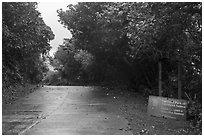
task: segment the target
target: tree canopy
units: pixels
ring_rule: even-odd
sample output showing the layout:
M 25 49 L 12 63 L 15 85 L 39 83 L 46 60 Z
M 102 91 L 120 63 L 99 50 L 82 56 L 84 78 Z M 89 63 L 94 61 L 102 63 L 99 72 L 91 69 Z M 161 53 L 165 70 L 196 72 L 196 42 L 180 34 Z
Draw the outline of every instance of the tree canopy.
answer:
M 202 44 L 201 40 L 202 26 L 202 4 L 197 2 L 180 2 L 182 3 L 164 2 L 160 3 L 142 2 L 135 3 L 131 2 L 113 3 L 100 2 L 94 3 L 85 2 L 74 5 L 68 5 L 68 9 L 64 11 L 62 9 L 58 10 L 59 22 L 72 32 L 72 38 L 69 40 L 71 45 L 76 49 L 70 55 L 70 51 L 64 54 L 65 49 L 59 48 L 54 58 L 59 59 L 59 54 L 68 57 L 72 56 L 72 59 L 81 64 L 78 59 L 73 59 L 79 54 L 83 54 L 78 51 L 85 51 L 84 54 L 90 54 L 92 62 L 88 71 L 83 72 L 91 79 L 95 81 L 114 80 L 129 82 L 136 88 L 138 88 L 142 85 L 151 89 L 157 88 L 158 74 L 158 67 L 157 62 L 161 60 L 164 67 L 163 78 L 164 84 L 169 88 L 165 89 L 168 94 L 169 90 L 174 90 L 177 88 L 175 83 L 177 80 L 177 62 L 181 61 L 183 65 L 183 75 L 182 79 L 185 83 L 182 87 L 189 93 L 193 87 L 199 87 L 197 91 L 201 90 L 201 78 Z M 75 77 L 81 76 L 81 71 L 73 75 Z M 194 83 L 199 85 L 190 87 L 186 85 L 192 85 Z M 72 66 L 75 71 L 77 66 Z M 60 63 L 65 67 L 65 63 Z
M 45 24 L 40 14 L 36 9 L 38 4 L 34 2 L 3 2 L 2 5 L 2 70 L 2 76 L 3 86 L 6 88 L 14 84 L 25 81 L 29 81 L 32 83 L 37 83 L 42 79 L 43 73 L 47 71 L 48 69 L 43 61 L 45 56 L 51 48 L 49 44 L 50 40 L 54 39 L 54 35 L 50 27 Z

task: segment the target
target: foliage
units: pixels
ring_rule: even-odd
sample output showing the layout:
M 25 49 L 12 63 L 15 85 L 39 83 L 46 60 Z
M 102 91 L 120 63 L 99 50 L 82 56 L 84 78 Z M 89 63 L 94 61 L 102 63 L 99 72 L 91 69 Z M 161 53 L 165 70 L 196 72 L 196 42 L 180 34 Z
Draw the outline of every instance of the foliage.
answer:
M 72 40 L 64 40 L 64 42 L 62 46 L 61 44 L 59 48 L 58 46 L 58 51 L 55 53 L 54 58 L 51 58 L 51 61 L 56 70 L 58 70 L 60 74 L 61 72 L 61 76 L 63 79 L 67 79 L 68 81 L 72 80 L 78 80 L 82 78 L 82 76 L 84 80 L 89 80 L 90 78 L 87 73 L 91 73 L 92 68 L 91 66 L 94 61 L 94 59 L 92 55 L 88 52 L 84 50 L 80 49 L 80 50 L 75 47 L 74 48 L 74 44 Z
M 46 25 L 43 20 L 40 16 L 40 13 L 36 9 L 38 3 L 30 2 L 3 2 L 2 5 L 2 72 L 3 90 L 6 90 L 8 87 L 17 83 L 25 82 L 38 83 L 43 78 L 43 73 L 47 70 L 46 66 L 44 62 L 45 56 L 50 49 L 49 41 L 54 39 L 54 35 L 51 30 L 51 28 Z
M 76 50 L 74 46 L 68 41 L 64 41 L 64 44 L 59 47 L 58 46 L 58 50 L 55 54 L 55 58 L 53 59 L 57 59 L 57 60 L 59 64 L 59 68 L 58 66 L 57 70 L 60 70 L 62 75 L 62 78 L 72 79 L 76 78 L 73 76 L 76 76 L 78 74 L 80 65 L 74 58 L 74 57 Z
M 79 3 L 76 5 L 68 5 L 68 10 L 64 11 L 58 10 L 60 21 L 73 35 L 74 46 L 79 50 L 84 50 L 88 52 L 93 56 L 95 61 L 92 65 L 94 68 L 91 75 L 93 75 L 93 80 L 108 80 L 116 74 L 110 72 L 114 69 L 116 73 L 124 76 L 118 79 L 127 79 L 137 87 L 142 84 L 151 89 L 157 85 L 157 64 L 158 60 L 163 59 L 163 78 L 164 84 L 168 85 L 170 83 L 174 87 L 176 80 L 172 81 L 172 78 L 177 77 L 177 61 L 180 60 L 183 65 L 183 74 L 188 77 L 182 77 L 186 83 L 183 85 L 188 85 L 193 81 L 185 81 L 190 77 L 197 80 L 197 85 L 201 79 L 201 31 L 201 10 L 202 8 L 201 3 L 169 3 L 163 2 L 165 3 Z M 188 87 L 182 86 L 186 91 Z M 198 87 L 201 87 L 200 83 Z
M 187 119 L 190 120 L 190 125 L 193 130 L 194 130 L 195 134 L 202 134 L 202 105 L 198 99 L 198 97 L 196 96 L 192 97 L 194 98 L 190 97 L 189 100 L 190 100 L 189 103 L 187 114 Z

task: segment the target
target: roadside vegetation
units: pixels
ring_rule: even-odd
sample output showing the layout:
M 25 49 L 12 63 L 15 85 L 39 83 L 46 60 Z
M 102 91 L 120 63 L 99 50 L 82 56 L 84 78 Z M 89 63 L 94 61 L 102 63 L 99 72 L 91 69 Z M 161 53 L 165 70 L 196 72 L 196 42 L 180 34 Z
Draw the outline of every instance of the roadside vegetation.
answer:
M 38 3 L 20 2 L 3 2 L 2 5 L 2 88 L 3 102 L 7 102 L 10 100 L 12 100 L 21 94 L 22 90 L 29 93 L 31 91 L 27 90 L 34 85 L 36 85 L 40 82 L 43 77 L 43 74 L 47 72 L 48 68 L 45 63 L 45 58 L 47 54 L 51 47 L 49 44 L 50 40 L 54 39 L 54 35 L 51 30 L 51 28 L 46 25 L 41 17 L 39 12 L 36 9 Z

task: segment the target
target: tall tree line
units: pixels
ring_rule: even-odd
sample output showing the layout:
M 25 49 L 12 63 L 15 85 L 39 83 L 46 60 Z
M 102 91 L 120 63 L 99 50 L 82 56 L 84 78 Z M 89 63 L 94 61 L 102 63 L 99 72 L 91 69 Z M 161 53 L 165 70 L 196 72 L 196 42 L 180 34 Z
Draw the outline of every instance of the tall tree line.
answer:
M 40 14 L 36 9 L 38 4 L 34 2 L 3 2 L 2 5 L 2 73 L 3 91 L 16 84 L 29 82 L 34 84 L 40 82 L 43 76 L 43 73 L 47 71 L 48 69 L 44 63 L 44 59 L 51 47 L 49 43 L 50 40 L 54 39 L 54 35 L 50 27 L 45 24 Z
M 60 18 L 60 23 L 64 25 L 72 34 L 72 38 L 64 42 L 55 54 L 55 59 L 58 59 L 60 64 L 62 65 L 61 72 L 66 79 L 74 79 L 79 78 L 91 81 L 103 81 L 114 80 L 132 83 L 135 88 L 139 90 L 140 87 L 146 87 L 149 89 L 153 89 L 157 88 L 158 78 L 158 61 L 162 59 L 163 70 L 162 77 L 164 88 L 164 93 L 167 96 L 176 96 L 172 91 L 177 91 L 177 62 L 182 61 L 182 80 L 184 83 L 182 88 L 188 93 L 195 92 L 200 95 L 201 93 L 202 39 L 202 4 L 195 2 L 187 3 L 189 2 L 173 3 L 166 2 L 160 3 L 141 3 L 129 3 L 125 2 L 121 3 L 86 3 L 79 3 L 75 5 L 68 5 L 68 9 L 64 11 L 61 9 L 57 11 Z M 83 56 L 84 61 L 77 59 Z M 87 67 L 83 67 L 85 63 Z M 74 73 L 70 72 L 70 68 Z

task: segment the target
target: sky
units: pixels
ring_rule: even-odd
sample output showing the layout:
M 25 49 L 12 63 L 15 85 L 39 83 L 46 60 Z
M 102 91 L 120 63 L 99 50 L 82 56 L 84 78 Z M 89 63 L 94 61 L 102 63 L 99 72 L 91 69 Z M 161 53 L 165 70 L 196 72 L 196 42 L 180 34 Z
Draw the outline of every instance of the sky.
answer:
M 50 43 L 50 44 L 52 48 L 50 51 L 50 55 L 52 56 L 54 52 L 58 51 L 57 50 L 57 47 L 63 43 L 63 39 L 66 38 L 71 38 L 71 34 L 67 29 L 63 27 L 63 25 L 58 22 L 59 18 L 57 15 L 57 10 L 60 9 L 66 10 L 67 5 L 72 4 L 76 4 L 76 2 L 70 1 L 71 2 L 67 1 L 69 2 L 64 3 L 66 2 L 40 2 L 39 1 L 37 10 L 40 12 L 43 19 L 46 25 L 48 25 L 51 29 L 55 35 L 54 41 L 53 39 Z

